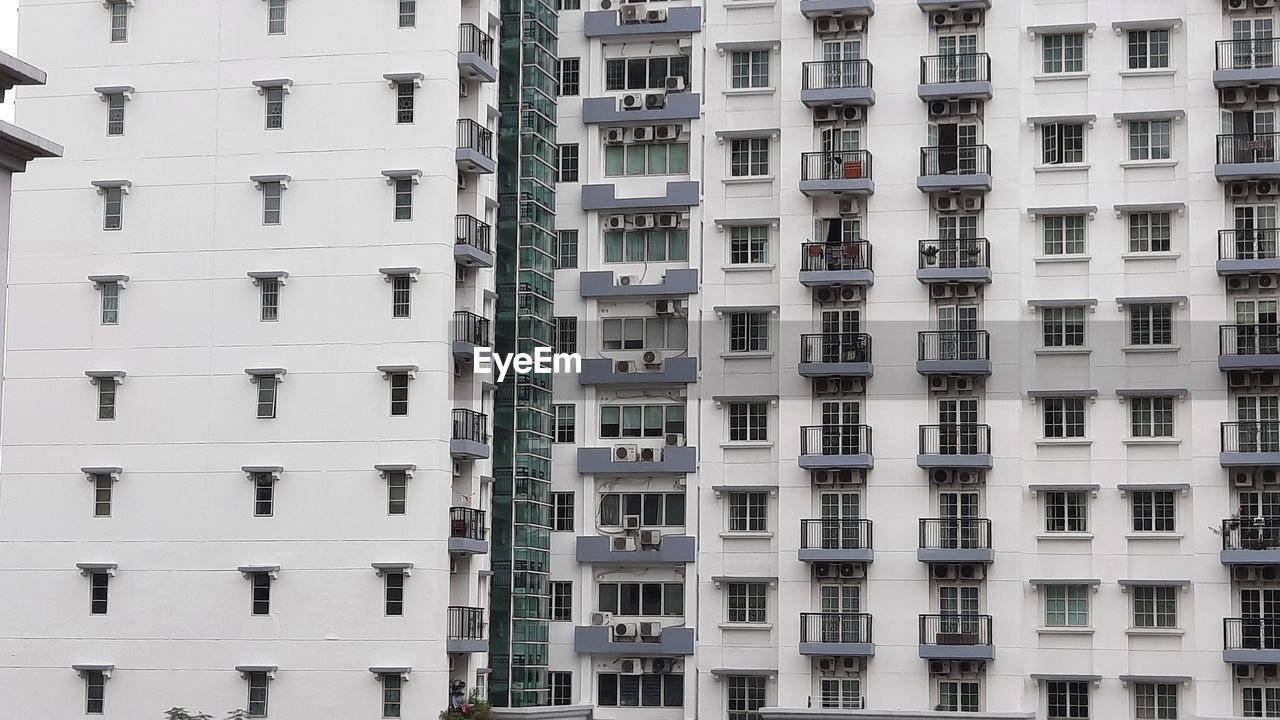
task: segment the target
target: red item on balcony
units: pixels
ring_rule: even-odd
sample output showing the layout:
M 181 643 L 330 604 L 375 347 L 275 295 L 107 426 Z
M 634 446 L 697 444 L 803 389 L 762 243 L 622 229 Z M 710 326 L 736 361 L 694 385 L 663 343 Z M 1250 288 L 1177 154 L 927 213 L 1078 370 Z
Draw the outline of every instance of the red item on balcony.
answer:
M 843 164 L 843 177 L 846 179 L 856 179 L 862 177 L 862 163 L 859 161 L 845 161 Z

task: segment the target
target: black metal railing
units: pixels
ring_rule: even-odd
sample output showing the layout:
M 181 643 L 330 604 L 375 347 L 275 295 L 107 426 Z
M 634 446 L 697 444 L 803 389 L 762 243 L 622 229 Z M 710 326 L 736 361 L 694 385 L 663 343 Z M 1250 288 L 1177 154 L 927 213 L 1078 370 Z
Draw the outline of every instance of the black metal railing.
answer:
M 839 60 L 807 62 L 803 63 L 802 89 L 829 89 L 871 87 L 873 78 L 873 68 L 871 63 L 863 58 L 852 60 Z
M 920 63 L 920 84 L 937 84 L 990 81 L 990 56 L 986 52 L 921 56 Z
M 919 645 L 960 646 L 992 645 L 992 616 L 971 613 L 920 614 L 919 619 Z
M 471 311 L 455 311 L 453 315 L 453 340 L 457 342 L 466 342 L 479 346 L 487 346 L 491 343 L 490 320 Z
M 963 238 L 961 239 L 938 239 L 920 240 L 919 245 L 919 269 L 947 269 L 990 268 L 989 241 L 985 238 Z
M 1280 549 L 1280 516 L 1254 516 L 1230 518 L 1222 521 L 1222 550 L 1271 550 Z
M 872 453 L 872 435 L 871 426 L 860 424 L 831 424 L 833 425 L 810 426 L 800 427 L 801 437 L 800 451 L 802 455 L 855 455 Z
M 493 132 L 475 121 L 467 118 L 457 120 L 457 138 L 458 148 L 474 150 L 487 158 L 493 159 L 492 150 Z
M 451 507 L 450 512 L 450 537 L 478 540 L 485 540 L 487 535 L 485 523 L 486 514 L 483 510 L 479 510 L 468 507 Z
M 1235 617 L 1223 619 L 1223 645 L 1225 650 L 1280 650 L 1280 617 Z
M 920 425 L 919 432 L 920 455 L 974 455 L 990 453 L 990 426 L 984 424 L 964 423 L 948 423 L 950 424 Z
M 447 611 L 447 639 L 481 640 L 485 639 L 485 620 L 483 608 L 459 606 L 448 606 Z
M 800 613 L 800 643 L 872 643 L 872 616 L 868 613 L 820 612 L 818 613 Z
M 990 174 L 990 148 L 986 145 L 946 145 L 921 147 L 920 175 L 927 176 Z
M 960 517 L 958 518 L 919 518 L 919 548 L 937 550 L 958 550 L 991 549 L 991 519 Z
M 1219 260 L 1254 260 L 1275 259 L 1279 257 L 1280 229 L 1274 228 L 1252 228 L 1248 229 L 1219 230 Z
M 1264 69 L 1276 67 L 1277 52 L 1280 48 L 1280 38 L 1268 37 L 1264 38 L 1229 40 L 1221 40 L 1216 42 L 1216 70 Z
M 1280 355 L 1280 324 L 1272 323 L 1261 323 L 1257 324 L 1220 325 L 1219 354 L 1224 356 L 1237 355 Z
M 852 180 L 872 178 L 872 154 L 865 150 L 845 150 L 802 153 L 802 180 Z
M 475 25 L 470 23 L 461 23 L 460 28 L 459 53 L 473 53 L 478 55 L 487 62 L 493 63 L 493 48 L 494 42 L 492 37 Z
M 468 245 L 484 252 L 490 252 L 490 244 L 491 226 L 470 215 L 464 214 L 458 214 L 455 219 L 456 231 L 456 243 Z
M 801 271 L 848 271 L 872 269 L 872 247 L 869 241 L 860 240 L 852 242 L 832 243 L 810 242 L 801 244 L 802 262 Z
M 1280 453 L 1280 420 L 1263 420 L 1261 421 L 1241 421 L 1221 423 L 1221 453 L 1258 453 L 1263 452 Z
M 957 330 L 955 331 L 922 331 L 918 333 L 918 361 L 945 361 L 990 360 L 989 348 L 990 338 L 987 330 Z
M 468 440 L 486 444 L 489 442 L 488 420 L 487 415 L 467 409 L 454 409 L 452 413 L 452 440 Z
M 837 550 L 870 549 L 872 545 L 872 521 L 868 519 L 854 518 L 824 518 L 820 519 L 801 519 L 801 549 L 816 549 Z
M 865 333 L 821 333 L 800 335 L 801 347 L 800 363 L 870 363 L 872 356 L 872 337 Z
M 1241 134 L 1222 134 L 1217 136 L 1217 163 L 1222 164 L 1245 164 L 1275 162 L 1277 139 L 1280 133 L 1243 133 Z

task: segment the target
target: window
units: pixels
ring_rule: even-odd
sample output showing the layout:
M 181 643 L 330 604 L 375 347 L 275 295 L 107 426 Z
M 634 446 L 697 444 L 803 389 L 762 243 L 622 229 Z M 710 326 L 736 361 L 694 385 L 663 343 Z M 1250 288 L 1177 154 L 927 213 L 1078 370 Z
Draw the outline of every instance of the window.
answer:
M 128 41 L 128 24 L 130 5 L 126 0 L 109 0 L 109 6 L 111 23 L 110 28 L 110 42 L 115 43 L 123 43 Z
M 266 717 L 268 705 L 268 689 L 269 677 L 267 672 L 259 671 L 253 671 L 245 673 L 248 690 L 247 710 L 249 717 Z
M 1177 720 L 1178 716 L 1177 707 L 1177 685 L 1170 683 L 1136 683 L 1134 687 L 1135 705 L 1135 719 L 1140 720 Z
M 730 153 L 730 173 L 732 177 L 754 177 L 765 176 L 769 174 L 769 138 L 737 138 L 731 140 Z
M 1042 126 L 1043 142 L 1042 164 L 1053 165 L 1083 163 L 1084 137 L 1085 125 L 1078 123 L 1049 123 Z
M 412 276 L 405 274 L 391 276 L 392 294 L 392 318 L 410 318 L 410 288 Z
M 111 231 L 122 229 L 122 222 L 123 188 L 119 186 L 103 188 L 104 206 L 104 230 Z
M 762 624 L 767 622 L 766 592 L 768 584 L 764 582 L 735 582 L 727 584 L 727 594 L 728 602 L 727 623 L 741 623 Z
M 126 96 L 122 93 L 111 93 L 106 96 L 108 112 L 107 136 L 123 136 L 125 132 L 125 110 Z
M 768 402 L 731 402 L 729 406 L 729 442 L 768 441 Z
M 415 98 L 416 84 L 410 80 L 405 82 L 398 82 L 396 85 L 397 97 L 397 124 L 412 124 L 414 120 Z
M 1078 73 L 1084 71 L 1084 35 L 1079 33 L 1053 34 L 1043 36 L 1043 72 L 1047 74 L 1056 73 Z
M 390 415 L 395 416 L 408 416 L 409 389 L 411 377 L 408 372 L 393 372 L 388 375 L 390 387 Z
M 684 612 L 684 586 L 682 582 L 603 582 L 598 584 L 599 611 L 617 615 L 654 617 L 665 616 L 682 616 Z
M 578 267 L 578 251 L 579 231 L 575 229 L 557 231 L 557 269 L 574 269 Z
M 1171 156 L 1171 120 L 1160 120 L 1138 121 L 1129 121 L 1129 160 L 1168 160 Z
M 268 35 L 281 35 L 285 33 L 286 25 L 286 10 L 287 0 L 268 0 Z
M 939 703 L 938 710 L 953 712 L 979 712 L 979 683 L 975 681 L 965 681 L 939 680 L 938 685 Z
M 1171 345 L 1173 341 L 1172 334 L 1172 304 L 1152 304 L 1150 305 L 1132 305 L 1128 306 L 1130 336 L 1129 340 L 1131 345 L 1140 346 L 1150 346 Z
M 601 496 L 598 524 L 605 527 L 622 527 L 624 516 L 637 516 L 642 527 L 679 527 L 684 525 L 686 520 L 686 500 L 684 494 L 676 492 L 667 493 L 657 492 L 638 493 L 606 493 Z
M 93 517 L 110 517 L 114 484 L 114 478 L 108 473 L 93 474 L 94 494 Z
M 1179 588 L 1172 586 L 1144 586 L 1132 586 L 1133 600 L 1133 624 L 1135 628 L 1177 628 L 1177 595 Z
M 768 498 L 768 492 L 731 492 L 728 496 L 728 505 L 729 511 L 728 528 L 729 532 L 766 532 L 768 528 L 767 518 Z
M 572 622 L 573 593 L 571 581 L 553 581 L 551 585 L 551 620 L 558 622 Z
M 566 671 L 551 671 L 549 674 L 549 683 L 551 690 L 551 706 L 572 705 L 572 672 Z
M 101 377 L 97 379 L 98 401 L 98 420 L 114 420 L 116 416 L 117 379 L 110 377 Z
M 252 472 L 251 476 L 254 490 L 254 508 L 253 513 L 255 517 L 269 517 L 273 515 L 275 479 L 271 472 Z
M 655 229 L 647 230 L 609 231 L 604 234 L 604 263 L 635 262 L 682 262 L 688 260 L 688 229 Z
M 554 531 L 561 532 L 573 532 L 575 528 L 575 496 L 573 492 L 552 492 L 553 518 L 552 526 Z
M 598 693 L 597 705 L 604 707 L 683 707 L 683 673 L 647 673 L 639 675 L 624 675 L 616 673 L 598 673 L 597 678 Z
M 744 50 L 731 52 L 731 87 L 735 89 L 758 88 L 765 88 L 769 86 L 769 61 L 770 51 L 766 49 Z
M 413 206 L 413 196 L 414 182 L 412 178 L 396 178 L 394 182 L 394 221 L 405 221 L 412 220 Z
M 386 616 L 403 616 L 404 612 L 405 581 L 406 573 L 401 570 L 385 570 L 384 575 L 384 611 Z
M 280 285 L 280 278 L 258 278 L 258 283 L 260 290 L 260 320 L 266 322 L 278 321 Z
M 119 317 L 119 295 L 121 287 L 119 282 L 109 281 L 100 283 L 101 303 L 101 325 L 114 325 L 118 323 Z
M 631 91 L 656 90 L 666 89 L 666 77 L 673 76 L 683 77 L 688 87 L 690 76 L 690 57 L 683 55 L 668 57 L 611 58 L 606 60 L 605 91 L 627 90 Z
M 403 675 L 398 672 L 380 673 L 380 678 L 383 692 L 382 697 L 382 718 L 401 718 L 401 712 Z
M 1045 596 L 1045 627 L 1085 627 L 1089 626 L 1088 609 L 1088 587 L 1084 585 L 1049 585 L 1044 588 Z
M 560 58 L 558 62 L 559 76 L 559 96 L 578 96 L 580 89 L 580 57 L 575 57 Z
M 1059 490 L 1044 492 L 1045 516 L 1045 531 L 1051 533 L 1088 532 L 1087 516 L 1088 495 L 1087 491 Z
M 604 173 L 606 177 L 687 174 L 689 170 L 689 143 L 667 142 L 665 143 L 636 143 L 605 146 L 605 162 Z
M 84 670 L 83 674 L 86 688 L 86 714 L 104 714 L 105 687 L 106 673 L 101 670 Z
M 1243 716 L 1247 718 L 1280 718 L 1280 687 L 1241 687 Z
M 580 0 L 557 0 L 557 10 L 579 10 L 581 7 Z
M 1127 35 L 1128 57 L 1128 68 L 1132 70 L 1165 68 L 1169 67 L 1169 31 L 1165 29 L 1154 29 L 1150 30 L 1130 30 Z
M 769 351 L 768 330 L 768 314 L 761 312 L 736 312 L 729 315 L 729 351 L 735 353 L 758 352 L 765 352 Z
M 416 0 L 399 0 L 399 10 L 398 27 L 403 29 L 416 27 Z
M 91 615 L 106 615 L 108 610 L 108 591 L 110 574 L 106 571 L 91 571 L 89 575 L 91 595 Z
M 765 264 L 769 262 L 769 226 L 737 226 L 730 229 L 730 264 L 738 265 L 751 264 Z
M 1068 215 L 1064 216 L 1048 216 L 1044 218 L 1044 255 L 1064 255 L 1083 254 L 1085 250 L 1085 226 L 1086 218 L 1082 215 Z
M 266 572 L 254 572 L 250 574 L 251 584 L 251 615 L 262 616 L 270 614 L 270 594 L 272 577 Z
M 1176 493 L 1171 490 L 1136 490 L 1131 492 L 1133 532 L 1176 532 Z
M 820 707 L 827 709 L 863 709 L 863 702 L 860 691 L 860 678 L 831 678 L 823 677 L 820 682 Z
M 579 146 L 575 144 L 563 144 L 558 146 L 558 165 L 559 171 L 558 182 L 565 183 L 571 183 L 578 182 L 579 176 Z
M 1128 215 L 1129 252 L 1134 253 L 1157 252 L 1169 252 L 1171 248 L 1171 213 L 1165 212 L 1136 212 Z
M 556 334 L 555 352 L 563 353 L 577 353 L 577 317 L 558 316 L 555 318 Z
M 1074 397 L 1043 398 L 1044 412 L 1044 437 L 1049 439 L 1060 438 L 1084 438 L 1085 434 L 1084 419 L 1085 421 L 1084 398 Z
M 1044 347 L 1049 348 L 1074 347 L 1084 347 L 1085 343 L 1084 326 L 1085 307 L 1046 307 L 1041 309 L 1043 318 L 1042 322 Z
M 277 395 L 278 377 L 274 375 L 258 375 L 254 378 L 257 385 L 257 417 L 261 419 L 271 419 L 276 417 L 277 407 Z
M 388 486 L 388 515 L 406 515 L 407 503 L 407 483 L 408 475 L 406 471 L 390 471 L 386 473 Z
M 648 318 L 633 317 L 605 319 L 602 324 L 602 349 L 607 350 L 682 350 L 687 348 L 687 319 L 654 317 Z
M 554 443 L 575 443 L 576 407 L 571 404 L 558 404 L 553 406 L 555 425 Z
M 263 225 L 281 225 L 282 196 L 283 185 L 279 182 L 263 182 L 261 186 L 263 199 Z
M 601 421 L 599 437 L 604 438 L 662 438 L 668 433 L 684 434 L 685 430 L 685 406 L 681 404 L 650 404 L 648 405 L 606 405 L 601 407 Z
M 1133 438 L 1172 438 L 1174 434 L 1173 406 L 1174 397 L 1130 397 L 1131 433 Z
M 726 676 L 727 708 L 727 720 L 761 720 L 761 715 L 759 710 L 765 706 L 766 698 L 765 676 L 731 676 Z
M 1048 720 L 1076 720 L 1089 718 L 1089 681 L 1048 681 L 1046 685 L 1047 695 Z
M 284 88 L 280 86 L 272 86 L 264 88 L 265 106 L 265 126 L 267 130 L 283 128 L 283 114 Z

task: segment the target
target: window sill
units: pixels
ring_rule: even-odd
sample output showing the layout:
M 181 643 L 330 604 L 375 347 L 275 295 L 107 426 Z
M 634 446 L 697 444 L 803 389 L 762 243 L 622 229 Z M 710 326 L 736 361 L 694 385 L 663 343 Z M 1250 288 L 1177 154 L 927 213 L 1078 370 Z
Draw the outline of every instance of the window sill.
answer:
M 1148 68 L 1146 69 L 1130 69 L 1118 71 L 1121 77 L 1155 77 L 1174 76 L 1177 70 L 1170 68 Z
M 1059 164 L 1042 164 L 1034 166 L 1035 173 L 1050 173 L 1080 171 L 1087 171 L 1091 167 L 1089 163 L 1063 163 Z
M 741 623 L 721 622 L 717 626 L 723 630 L 760 631 L 770 631 L 774 628 L 772 623 Z
M 1178 438 L 1153 437 L 1151 438 L 1126 438 L 1121 441 L 1125 446 L 1173 446 L 1180 445 L 1182 441 Z
M 1095 631 L 1092 627 L 1059 627 L 1041 626 L 1037 628 L 1037 633 L 1044 635 L 1093 635 Z
M 774 441 L 729 441 L 720 443 L 721 449 L 749 449 L 770 448 L 774 447 Z
M 775 179 L 775 175 L 766 175 L 762 176 L 750 176 L 730 177 L 722 178 L 722 183 L 728 185 L 768 184 L 772 184 Z
M 1141 345 L 1127 345 L 1121 347 L 1122 352 L 1139 354 L 1144 353 L 1176 353 L 1180 351 L 1180 346 L 1176 345 L 1155 346 Z
M 1177 259 L 1181 257 L 1181 252 L 1134 252 L 1130 253 L 1125 253 L 1121 255 L 1122 259 L 1126 261 L 1143 261 L 1166 260 Z
M 761 352 L 727 352 L 719 354 L 721 359 L 772 359 L 775 354 L 771 351 L 763 351 Z
M 774 533 L 770 531 L 724 531 L 719 533 L 719 537 L 723 539 L 773 539 Z
M 1075 355 L 1090 355 L 1093 349 L 1089 347 L 1042 347 L 1034 350 L 1036 355 L 1064 355 L 1068 356 Z
M 1125 535 L 1127 540 L 1145 541 L 1166 540 L 1181 541 L 1184 537 L 1183 533 L 1173 532 L 1132 532 Z
M 1179 162 L 1174 159 L 1168 159 L 1166 160 L 1138 160 L 1122 161 L 1119 163 L 1122 168 L 1129 169 L 1152 168 L 1160 168 L 1175 167 Z
M 1094 538 L 1094 534 L 1089 532 L 1082 533 L 1040 533 L 1036 535 L 1036 539 L 1042 541 L 1084 541 L 1091 542 Z
M 729 0 L 724 3 L 725 9 L 762 7 L 771 7 L 776 4 L 776 0 Z
M 772 95 L 776 92 L 776 88 L 771 87 L 749 88 L 731 88 L 725 89 L 721 92 L 727 96 L 749 96 Z M 774 4 L 770 1 L 769 5 Z
M 1068 81 L 1075 80 L 1087 80 L 1090 76 L 1090 72 L 1039 73 L 1033 75 L 1033 81 L 1038 82 Z
M 1129 636 L 1179 637 L 1184 635 L 1185 631 L 1179 628 L 1129 628 L 1124 632 Z
M 1088 438 L 1042 438 L 1035 441 L 1036 446 L 1088 446 L 1092 444 L 1092 440 Z
M 1037 264 L 1071 263 L 1078 262 L 1087 263 L 1091 261 L 1091 255 L 1087 254 L 1072 254 L 1070 255 L 1041 255 L 1033 257 L 1033 262 Z
M 775 269 L 776 265 L 772 263 L 744 263 L 740 264 L 728 264 L 720 266 L 723 272 L 740 272 L 763 271 L 771 271 Z

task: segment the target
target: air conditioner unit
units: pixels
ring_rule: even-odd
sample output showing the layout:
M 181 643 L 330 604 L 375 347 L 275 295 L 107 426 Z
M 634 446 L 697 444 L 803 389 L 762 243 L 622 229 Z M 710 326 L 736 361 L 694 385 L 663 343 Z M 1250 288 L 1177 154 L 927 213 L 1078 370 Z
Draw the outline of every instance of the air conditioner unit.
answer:
M 656 9 L 652 10 L 648 10 L 645 15 L 645 23 L 662 23 L 667 21 L 668 17 L 668 12 L 664 9 Z
M 654 140 L 655 130 L 653 126 L 639 126 L 632 129 L 632 140 L 635 142 L 650 142 Z
M 930 19 L 931 25 L 936 28 L 948 27 L 956 24 L 956 18 L 954 14 L 950 12 L 939 12 L 933 14 Z
M 633 363 L 625 360 L 620 360 L 615 362 L 615 372 L 619 374 L 624 374 L 632 372 L 633 368 Z
M 819 658 L 817 663 L 819 672 L 833 672 L 837 670 L 839 666 L 837 658 L 822 657 L 824 658 Z
M 1254 484 L 1254 477 L 1252 471 L 1248 470 L 1234 470 L 1231 474 L 1232 486 L 1239 488 L 1251 488 Z
M 664 439 L 667 447 L 684 447 L 686 443 L 686 438 L 684 434 L 680 433 L 666 433 Z
M 945 284 L 930 284 L 930 298 L 935 300 L 944 299 L 949 299 L 953 297 L 953 286 Z
M 470 91 L 469 84 L 465 81 L 459 81 L 459 98 L 465 98 L 469 97 Z
M 1261 479 L 1263 484 L 1273 484 L 1280 483 L 1280 471 L 1278 471 L 1274 468 L 1269 468 L 1262 469 L 1261 474 Z
M 670 317 L 676 314 L 678 310 L 678 306 L 676 301 L 671 299 L 660 299 L 655 302 L 655 311 L 658 316 Z
M 1233 664 L 1233 677 L 1238 680 L 1244 680 L 1251 681 L 1255 679 L 1255 666 L 1248 664 Z M 1244 2 L 1242 0 L 1237 1 Z
M 659 462 L 662 458 L 662 454 L 660 449 L 651 447 L 647 447 L 639 449 L 639 460 L 642 462 Z
M 980 664 L 974 661 L 955 661 L 953 664 L 953 672 L 962 675 L 971 675 L 978 672 Z
M 644 672 L 643 659 L 639 658 L 623 658 L 618 661 L 619 674 L 624 675 L 642 675 Z
M 1223 88 L 1220 92 L 1220 103 L 1225 106 L 1236 105 L 1242 105 L 1248 102 L 1248 91 L 1244 88 Z
M 865 392 L 865 384 L 863 378 L 848 377 L 838 379 L 840 388 L 839 389 L 841 393 L 850 394 L 860 394 Z
M 663 674 L 676 672 L 678 667 L 681 667 L 681 661 L 672 658 L 660 657 L 656 657 L 649 660 L 649 669 L 651 673 Z
M 845 106 L 840 112 L 840 117 L 843 121 L 850 122 L 854 122 L 861 121 L 864 116 L 864 109 L 860 106 Z
M 629 93 L 621 96 L 620 101 L 622 109 L 627 110 L 636 110 L 644 107 L 645 97 L 642 93 Z
M 963 99 L 956 102 L 955 110 L 956 114 L 961 115 L 976 115 L 979 111 L 980 105 L 978 100 L 970 99 Z
M 1232 371 L 1228 373 L 1228 386 L 1234 388 L 1247 388 L 1251 386 L 1253 382 L 1252 374 L 1247 371 Z
M 978 295 L 978 289 L 976 285 L 962 284 L 960 285 L 955 285 L 952 291 L 955 298 L 976 298 Z
M 1250 187 L 1248 182 L 1231 182 L 1227 184 L 1227 195 L 1231 198 L 1243 199 L 1248 197 L 1250 192 Z
M 642 357 L 642 361 L 646 368 L 653 369 L 660 369 L 663 364 L 663 358 L 657 351 L 645 351 Z
M 626 220 L 625 216 L 619 215 L 611 215 L 605 217 L 604 221 L 606 230 L 624 230 L 626 226 Z
M 1252 6 L 1256 9 L 1270 9 L 1276 7 L 1276 0 L 1253 0 Z
M 958 197 L 947 194 L 941 194 L 934 197 L 933 202 L 935 210 L 943 213 L 956 212 L 959 208 Z
M 977 484 L 980 480 L 980 475 L 979 471 L 969 470 L 956 471 L 956 479 L 961 484 Z
M 949 102 L 944 100 L 936 100 L 930 102 L 928 108 L 929 115 L 934 118 L 943 117 L 949 115 L 951 110 L 951 106 Z
M 1247 0 L 1226 0 L 1225 4 L 1227 9 L 1231 11 L 1238 11 L 1246 9 L 1248 6 Z
M 814 28 L 816 34 L 825 35 L 840 33 L 841 29 L 839 18 L 833 17 L 819 17 L 814 20 Z
M 855 672 L 859 670 L 861 661 L 859 658 L 855 657 L 846 656 L 841 658 L 841 666 L 844 671 L 849 672 Z
M 981 579 L 984 575 L 984 566 L 970 563 L 957 566 L 957 576 L 961 579 L 970 580 Z
M 660 637 L 662 630 L 661 622 L 642 622 L 640 625 L 640 636 L 644 638 L 656 638 Z
M 1249 277 L 1245 276 L 1229 276 L 1226 280 L 1226 286 L 1229 291 L 1248 291 L 1250 287 Z
M 835 472 L 831 470 L 820 469 L 813 471 L 813 481 L 815 485 L 830 485 L 835 483 Z
M 609 127 L 605 129 L 604 143 L 608 145 L 614 145 L 626 143 L 627 137 L 626 128 L 622 127 Z
M 606 11 L 611 10 L 616 8 L 619 3 L 618 0 L 602 0 L 599 4 L 600 9 Z
M 610 547 L 612 552 L 633 552 L 637 550 L 636 538 L 628 536 L 616 537 L 610 538 Z
M 460 172 L 457 176 L 457 190 L 467 190 L 468 186 L 468 182 L 466 176 Z
M 854 302 L 858 302 L 863 299 L 861 287 L 855 286 L 843 286 L 839 288 L 839 295 L 841 302 L 847 303 Z
M 930 479 L 932 483 L 940 485 L 949 483 L 954 480 L 954 475 L 951 471 L 944 469 L 934 469 L 930 474 Z
M 683 92 L 687 89 L 685 77 L 681 76 L 666 76 L 664 84 L 665 90 L 669 93 L 675 92 L 676 93 Z
M 864 470 L 846 469 L 838 469 L 833 471 L 837 484 L 851 484 L 860 483 L 865 479 Z
M 599 627 L 611 625 L 612 621 L 612 614 L 607 612 L 592 612 L 589 616 L 589 622 L 591 626 Z
M 936 580 L 948 580 L 956 578 L 955 567 L 950 565 L 941 564 L 932 566 L 931 573 L 932 578 Z
M 856 578 L 861 578 L 865 576 L 862 564 L 850 562 L 839 563 L 839 569 L 840 577 L 849 579 Z
M 679 137 L 681 130 L 681 125 L 659 125 L 654 127 L 654 138 L 659 141 L 666 140 L 674 140 Z
M 949 675 L 951 672 L 951 664 L 949 661 L 941 660 L 931 660 L 929 663 L 929 673 L 935 675 Z
M 625 530 L 639 530 L 641 527 L 641 516 L 638 514 L 625 514 L 622 518 L 622 528 Z
M 841 198 L 838 203 L 839 215 L 846 216 L 856 215 L 859 211 L 860 207 L 856 198 Z
M 632 275 L 624 275 L 618 277 L 618 286 L 630 286 L 639 284 L 639 277 Z
M 662 213 L 656 215 L 656 223 L 658 228 L 673 229 L 678 227 L 680 223 L 680 214 L 676 213 Z
M 1280 87 L 1272 86 L 1265 86 L 1257 89 L 1255 93 L 1255 100 L 1260 103 L 1273 103 L 1280 102 Z
M 641 22 L 646 15 L 646 11 L 642 5 L 638 4 L 626 4 L 620 10 L 620 17 L 622 22 L 626 24 L 632 24 Z
M 1232 570 L 1232 580 L 1239 582 L 1250 582 L 1257 579 L 1257 575 L 1256 568 L 1249 566 L 1234 566 Z
M 958 18 L 959 24 L 968 25 L 977 25 L 982 23 L 983 17 L 983 12 L 980 10 L 967 10 L 958 13 Z
M 841 28 L 844 32 L 853 33 L 863 32 L 865 28 L 865 20 L 861 17 L 846 17 L 841 20 Z
M 1261 290 L 1274 289 L 1276 286 L 1276 276 L 1270 275 L 1256 275 L 1255 280 L 1256 286 Z
M 947 392 L 950 386 L 948 377 L 940 375 L 932 375 L 928 377 L 929 389 L 932 392 Z
M 660 545 L 662 540 L 662 534 L 660 530 L 642 530 L 640 533 L 640 544 L 644 546 L 655 547 Z
M 1280 575 L 1280 568 L 1273 566 L 1265 566 L 1260 569 L 1261 580 L 1266 581 L 1275 581 Z
M 823 562 L 818 562 L 813 564 L 814 575 L 818 578 L 825 578 L 834 577 L 838 570 L 835 568 L 833 563 Z
M 661 109 L 665 107 L 666 103 L 666 97 L 665 93 L 650 93 L 645 95 L 645 109 Z
M 814 120 L 815 124 L 831 123 L 839 120 L 841 115 L 838 109 L 833 107 L 824 106 L 814 108 Z
M 960 392 L 971 392 L 974 388 L 974 379 L 967 377 L 957 377 L 954 381 L 954 388 Z
M 977 212 L 982 210 L 983 206 L 983 197 L 979 195 L 970 195 L 961 197 L 961 208 L 966 212 Z
M 637 214 L 632 217 L 633 226 L 637 229 L 652 229 L 655 225 L 655 218 L 653 214 Z
M 1280 386 L 1280 373 L 1273 371 L 1265 371 L 1257 374 L 1257 384 L 1261 387 L 1266 388 Z
M 825 287 L 815 290 L 814 295 L 816 301 L 820 304 L 827 304 L 833 302 L 838 298 L 838 294 L 834 289 Z
M 613 461 L 618 462 L 634 462 L 637 460 L 638 450 L 636 445 L 632 444 L 628 445 L 618 445 L 613 448 Z
M 622 639 L 633 640 L 639 635 L 639 623 L 629 622 L 631 623 L 618 623 L 612 626 L 612 634 L 614 639 Z
M 841 386 L 838 378 L 816 378 L 814 381 L 814 392 L 817 394 L 839 394 L 841 391 Z

